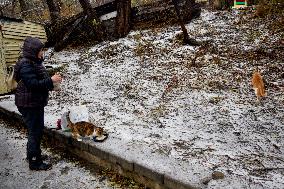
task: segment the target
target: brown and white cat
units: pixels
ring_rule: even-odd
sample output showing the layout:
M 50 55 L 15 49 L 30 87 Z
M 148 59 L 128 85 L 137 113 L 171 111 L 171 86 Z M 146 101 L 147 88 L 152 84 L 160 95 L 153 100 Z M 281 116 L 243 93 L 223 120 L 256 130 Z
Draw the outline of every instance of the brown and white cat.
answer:
M 257 98 L 257 102 L 259 102 L 262 96 L 263 97 L 267 95 L 267 93 L 265 91 L 264 83 L 259 71 L 255 71 L 253 74 L 252 79 L 252 84 L 255 91 L 256 96 Z
M 68 112 L 66 117 L 67 117 L 68 126 L 71 130 L 72 134 L 73 137 L 79 141 L 82 141 L 81 137 L 88 137 L 91 139 L 96 136 L 98 137 L 102 136 L 104 131 L 102 127 L 99 127 L 90 122 L 82 121 L 76 123 L 72 123 L 70 119 L 69 114 L 71 112 Z

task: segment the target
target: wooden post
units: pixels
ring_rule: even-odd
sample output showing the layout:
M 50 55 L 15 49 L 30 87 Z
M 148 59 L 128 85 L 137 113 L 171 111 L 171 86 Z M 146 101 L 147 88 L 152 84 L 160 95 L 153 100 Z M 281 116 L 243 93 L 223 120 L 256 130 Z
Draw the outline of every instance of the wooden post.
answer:
M 201 45 L 198 42 L 193 39 L 189 38 L 189 36 L 186 28 L 184 24 L 183 18 L 178 7 L 178 0 L 172 0 L 172 1 L 174 5 L 175 10 L 177 17 L 179 23 L 183 32 L 183 36 L 184 36 L 183 40 L 185 44 L 196 46 L 197 45 Z
M 117 14 L 116 23 L 117 33 L 119 38 L 122 37 L 126 36 L 129 33 L 130 29 L 130 24 L 131 6 L 131 0 L 117 0 Z

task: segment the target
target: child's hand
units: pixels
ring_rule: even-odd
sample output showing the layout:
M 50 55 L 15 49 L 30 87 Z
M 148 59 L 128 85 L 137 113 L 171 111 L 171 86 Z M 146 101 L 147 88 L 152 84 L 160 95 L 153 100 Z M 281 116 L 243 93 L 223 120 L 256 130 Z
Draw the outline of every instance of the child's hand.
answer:
M 51 77 L 51 80 L 55 83 L 61 83 L 62 82 L 62 78 L 60 74 L 58 73 L 57 73 Z

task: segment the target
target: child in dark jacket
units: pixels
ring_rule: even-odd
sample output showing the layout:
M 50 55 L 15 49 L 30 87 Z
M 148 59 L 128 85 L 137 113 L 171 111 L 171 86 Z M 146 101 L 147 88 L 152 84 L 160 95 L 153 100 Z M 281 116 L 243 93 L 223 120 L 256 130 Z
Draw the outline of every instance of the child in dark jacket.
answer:
M 43 64 L 43 49 L 44 45 L 39 39 L 31 37 L 27 37 L 24 42 L 23 49 L 23 57 L 19 59 L 19 60 L 15 66 L 15 78 L 18 84 L 15 94 L 15 103 L 19 111 L 22 115 L 24 121 L 27 127 L 28 131 L 27 154 L 27 158 L 29 162 L 29 168 L 32 170 L 47 170 L 52 166 L 43 162 L 40 146 L 43 134 L 44 124 L 44 106 L 46 106 L 48 101 L 48 92 L 54 89 L 53 82 L 61 83 L 62 79 L 60 75 L 56 74 L 51 77 L 50 78 Z

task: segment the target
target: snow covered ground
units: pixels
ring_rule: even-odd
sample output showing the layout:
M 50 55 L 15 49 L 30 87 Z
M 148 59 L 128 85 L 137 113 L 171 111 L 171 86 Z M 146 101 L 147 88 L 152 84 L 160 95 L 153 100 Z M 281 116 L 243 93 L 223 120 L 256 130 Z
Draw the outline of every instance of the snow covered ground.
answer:
M 274 33 L 267 26 L 267 22 L 252 20 L 250 12 L 231 11 L 217 12 L 202 10 L 201 17 L 186 25 L 191 37 L 199 41 L 204 41 L 205 45 L 198 47 L 182 45 L 179 39 L 180 33 L 180 27 L 174 26 L 138 31 L 133 31 L 126 37 L 112 42 L 108 41 L 89 48 L 71 49 L 56 53 L 52 56 L 49 63 L 64 65 L 63 75 L 64 79 L 61 92 L 52 92 L 46 112 L 49 116 L 47 120 L 50 127 L 55 126 L 55 118 L 60 118 L 61 114 L 74 105 L 85 104 L 89 109 L 91 121 L 105 128 L 116 143 L 110 145 L 109 143 L 101 144 L 111 149 L 114 153 L 125 154 L 128 149 L 127 157 L 131 159 L 141 159 L 146 163 L 160 168 L 167 174 L 175 175 L 179 173 L 171 171 L 173 165 L 180 165 L 181 173 L 180 178 L 193 182 L 200 183 L 195 179 L 201 179 L 216 170 L 225 173 L 225 179 L 211 181 L 203 188 L 284 188 L 284 109 L 283 80 L 284 76 L 283 45 L 283 34 Z M 252 73 L 257 68 L 261 69 L 269 95 L 258 105 L 250 82 Z M 194 181 L 190 177 L 194 174 Z
M 83 167 L 79 166 L 79 162 L 72 162 L 62 158 L 60 155 L 53 155 L 48 151 L 44 150 L 44 153 L 53 158 L 49 160 L 53 163 L 53 169 L 46 171 L 29 171 L 28 164 L 25 160 L 27 139 L 24 133 L 20 133 L 16 130 L 12 128 L 8 128 L 6 123 L 0 118 L 0 143 L 1 141 L 0 150 L 0 188 L 10 189 L 14 188 L 21 189 L 30 188 L 28 189 L 60 188 L 64 189 L 73 188 L 91 188 L 110 189 L 116 187 L 111 182 L 101 175 L 97 175 Z

